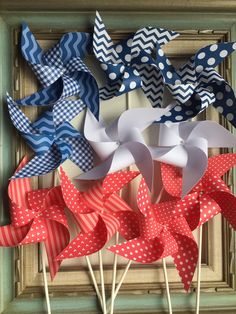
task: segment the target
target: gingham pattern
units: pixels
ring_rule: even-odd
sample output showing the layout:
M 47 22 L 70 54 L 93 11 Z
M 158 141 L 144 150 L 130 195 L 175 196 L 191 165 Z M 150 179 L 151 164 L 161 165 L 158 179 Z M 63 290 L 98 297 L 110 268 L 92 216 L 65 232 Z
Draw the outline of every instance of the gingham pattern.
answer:
M 14 125 L 20 132 L 32 149 L 36 152 L 36 156 L 18 173 L 15 174 L 14 178 L 24 177 L 28 177 L 45 174 L 50 172 L 57 168 L 62 163 L 69 158 L 78 166 L 83 170 L 87 171 L 91 169 L 93 165 L 93 157 L 92 150 L 89 144 L 78 131 L 67 122 L 62 123 L 54 126 L 53 114 L 50 110 L 45 112 L 33 123 L 31 123 L 13 101 L 9 96 L 8 98 L 8 104 L 10 116 Z
M 22 54 L 32 68 L 44 88 L 33 94 L 17 101 L 18 105 L 37 106 L 50 105 L 52 106 L 61 101 L 71 96 L 80 96 L 81 100 L 87 105 L 98 119 L 99 113 L 99 90 L 95 79 L 88 68 L 82 60 L 89 51 L 91 51 L 92 43 L 92 39 L 91 34 L 75 32 L 65 34 L 56 45 L 45 52 L 44 53 L 26 24 L 24 24 L 22 31 Z M 86 73 L 86 80 L 80 79 Z M 87 90 L 86 94 L 93 95 L 89 97 L 86 96 L 84 90 Z M 60 119 L 55 116 L 55 120 Z M 73 116 L 77 114 L 76 110 Z

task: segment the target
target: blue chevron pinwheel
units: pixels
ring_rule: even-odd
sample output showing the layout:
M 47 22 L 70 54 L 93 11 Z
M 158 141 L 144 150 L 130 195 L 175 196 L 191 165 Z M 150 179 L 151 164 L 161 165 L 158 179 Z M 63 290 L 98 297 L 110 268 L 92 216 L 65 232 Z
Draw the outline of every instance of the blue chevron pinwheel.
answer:
M 93 161 L 92 150 L 89 144 L 81 134 L 68 122 L 64 122 L 59 124 L 55 124 L 52 111 L 45 111 L 35 122 L 31 123 L 29 120 L 19 108 L 9 95 L 7 98 L 8 107 L 11 119 L 14 125 L 35 153 L 35 156 L 18 172 L 11 178 L 19 178 L 37 176 L 49 173 L 55 169 L 66 160 L 69 159 L 77 165 L 82 171 L 87 171 L 93 167 Z
M 64 34 L 59 42 L 50 49 L 44 52 L 27 25 L 23 23 L 22 27 L 21 44 L 21 49 L 23 57 L 28 63 L 37 77 L 43 88 L 37 92 L 23 99 L 16 101 L 20 105 L 52 105 L 56 102 L 59 102 L 58 106 L 63 110 L 65 106 L 65 98 L 72 96 L 79 96 L 80 100 L 73 100 L 71 108 L 77 114 L 87 106 L 98 119 L 99 113 L 99 90 L 95 79 L 88 68 L 82 60 L 87 54 L 92 52 L 92 34 L 81 32 L 72 32 Z
M 187 63 L 183 65 L 177 70 L 174 68 L 164 54 L 161 48 L 157 46 L 157 64 L 162 73 L 165 83 L 176 102 L 176 104 L 159 122 L 172 121 L 170 122 L 183 121 L 192 118 L 198 114 L 210 105 L 212 105 L 229 121 L 236 127 L 236 122 L 235 107 L 236 101 L 234 93 L 232 89 L 222 76 L 214 70 L 220 63 L 236 49 L 236 43 L 232 42 L 224 42 L 217 44 L 209 45 L 200 49 L 195 55 L 191 57 Z
M 156 63 L 151 56 L 152 53 L 157 43 L 160 47 L 178 36 L 178 33 L 159 28 L 150 27 L 142 28 L 121 42 L 114 44 L 107 32 L 104 24 L 98 12 L 97 11 L 95 22 L 93 42 L 93 48 L 95 56 L 101 62 L 101 67 L 105 72 L 108 80 L 106 85 L 100 88 L 100 99 L 106 100 L 141 87 L 146 96 L 154 107 L 160 107 L 162 103 L 163 93 L 163 77 Z

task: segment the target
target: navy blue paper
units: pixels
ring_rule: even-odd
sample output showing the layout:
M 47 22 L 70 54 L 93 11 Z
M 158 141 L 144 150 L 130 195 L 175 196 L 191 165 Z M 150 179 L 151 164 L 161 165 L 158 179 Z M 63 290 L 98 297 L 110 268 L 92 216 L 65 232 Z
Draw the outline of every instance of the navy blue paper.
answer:
M 176 103 L 172 110 L 163 117 L 157 122 L 167 122 L 165 121 L 178 122 L 192 118 L 201 112 L 210 105 L 212 105 L 229 121 L 236 127 L 235 102 L 235 96 L 232 89 L 222 76 L 221 76 L 213 69 L 216 67 L 228 56 L 236 49 L 236 43 L 222 43 L 210 45 L 200 49 L 189 61 L 177 70 L 172 66 L 170 62 L 166 57 L 160 46 L 157 45 L 157 64 L 162 73 L 165 84 L 171 93 Z
M 178 36 L 178 33 L 159 28 L 147 27 L 139 30 L 124 40 L 116 44 L 115 45 L 106 31 L 105 26 L 98 12 L 97 11 L 95 22 L 93 42 L 93 48 L 95 56 L 101 62 L 101 67 L 105 72 L 107 80 L 107 84 L 100 88 L 100 99 L 106 100 L 141 87 L 144 93 L 154 107 L 159 107 L 162 105 L 163 93 L 163 80 L 162 75 L 151 55 L 157 44 L 162 46 Z

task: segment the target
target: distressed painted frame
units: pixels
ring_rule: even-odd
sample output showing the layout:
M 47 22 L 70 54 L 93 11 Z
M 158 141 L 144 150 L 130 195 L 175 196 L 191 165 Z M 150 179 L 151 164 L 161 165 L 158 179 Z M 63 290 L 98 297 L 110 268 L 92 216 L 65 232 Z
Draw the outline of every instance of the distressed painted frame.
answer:
M 188 1 L 184 0 L 175 2 L 167 0 L 164 5 L 160 2 L 148 0 L 144 3 L 132 0 L 118 1 L 113 4 L 109 1 L 85 1 L 67 0 L 66 4 L 62 1 L 38 1 L 16 0 L 1 0 L 0 5 L 0 118 L 0 180 L 1 184 L 0 215 L 1 224 L 7 221 L 6 209 L 7 205 L 5 198 L 8 179 L 13 170 L 15 162 L 15 147 L 11 135 L 13 131 L 8 122 L 7 115 L 4 104 L 6 90 L 11 90 L 12 67 L 13 67 L 11 54 L 13 50 L 14 36 L 13 29 L 17 27 L 22 20 L 26 20 L 32 27 L 46 29 L 51 28 L 88 28 L 93 24 L 94 10 L 98 9 L 103 15 L 107 26 L 112 29 L 118 29 L 119 33 L 124 29 L 133 29 L 148 24 L 172 29 L 193 30 L 214 30 L 215 32 L 225 30 L 229 32 L 232 40 L 236 40 L 236 1 Z M 0 249 L 0 313 L 45 313 L 45 302 L 40 298 L 20 298 L 14 299 L 13 275 L 18 266 L 14 264 L 13 249 Z M 133 294 L 120 294 L 116 302 L 116 313 L 163 313 L 167 308 L 165 296 L 147 290 L 147 294 L 137 296 Z M 63 293 L 61 297 L 52 298 L 52 305 L 53 313 L 78 313 L 78 308 L 80 313 L 97 313 L 96 295 L 87 295 L 75 296 Z M 204 292 L 201 297 L 201 310 L 208 313 L 235 313 L 236 307 L 236 294 L 233 290 L 232 291 Z M 195 302 L 195 294 L 186 295 L 185 294 L 172 294 L 173 310 L 179 313 L 191 313 L 194 308 Z M 232 84 L 235 90 L 236 86 L 235 76 L 236 72 L 236 55 L 232 56 Z M 122 25 L 119 23 L 122 16 Z M 234 251 L 234 243 L 232 246 Z

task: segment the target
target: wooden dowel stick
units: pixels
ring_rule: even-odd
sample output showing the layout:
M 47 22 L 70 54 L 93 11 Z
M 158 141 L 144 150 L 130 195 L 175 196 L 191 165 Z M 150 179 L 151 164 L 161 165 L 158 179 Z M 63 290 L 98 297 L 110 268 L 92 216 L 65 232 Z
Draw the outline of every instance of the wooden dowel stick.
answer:
M 106 306 L 106 302 L 105 287 L 104 280 L 103 263 L 101 249 L 98 253 L 99 257 L 99 261 L 100 275 L 101 286 L 102 294 L 103 310 L 103 314 L 107 314 Z
M 114 294 L 114 299 L 116 298 L 122 284 L 129 269 L 131 265 L 132 261 L 133 260 L 129 260 L 129 261 L 126 266 L 123 272 L 118 284 L 117 284 Z M 109 300 L 108 305 L 108 312 L 111 306 L 111 300 Z
M 196 314 L 199 314 L 200 302 L 200 293 L 201 275 L 201 266 L 202 248 L 202 226 L 200 226 L 199 229 L 199 237 L 198 241 L 199 251 L 198 261 L 197 274 L 197 282 L 196 299 Z
M 167 298 L 168 308 L 169 314 L 172 314 L 172 309 L 171 300 L 169 286 L 167 271 L 166 262 L 165 258 L 162 259 L 163 269 L 165 282 L 166 288 Z
M 116 298 L 117 295 L 122 284 L 129 269 L 131 265 L 132 261 L 133 260 L 129 260 L 129 262 L 128 262 L 124 271 L 119 281 L 119 282 L 116 287 L 114 294 L 114 298 Z
M 99 290 L 95 276 L 93 270 L 90 260 L 88 256 L 85 256 L 85 257 L 87 264 L 90 274 L 95 290 L 98 298 L 101 305 L 103 311 L 103 301 Z
M 44 247 L 42 242 L 40 245 L 41 256 L 42 264 L 43 275 L 44 287 L 46 301 L 47 309 L 47 313 L 50 314 L 51 314 L 51 310 L 49 294 L 48 285 L 46 269 L 45 256 Z
M 114 254 L 113 265 L 113 271 L 112 284 L 111 297 L 110 314 L 113 314 L 114 310 L 114 305 L 115 297 L 114 297 L 116 281 L 117 264 L 117 260 L 118 256 L 117 254 Z M 115 244 L 118 244 L 119 238 L 119 234 L 120 233 L 116 232 L 115 239 Z

